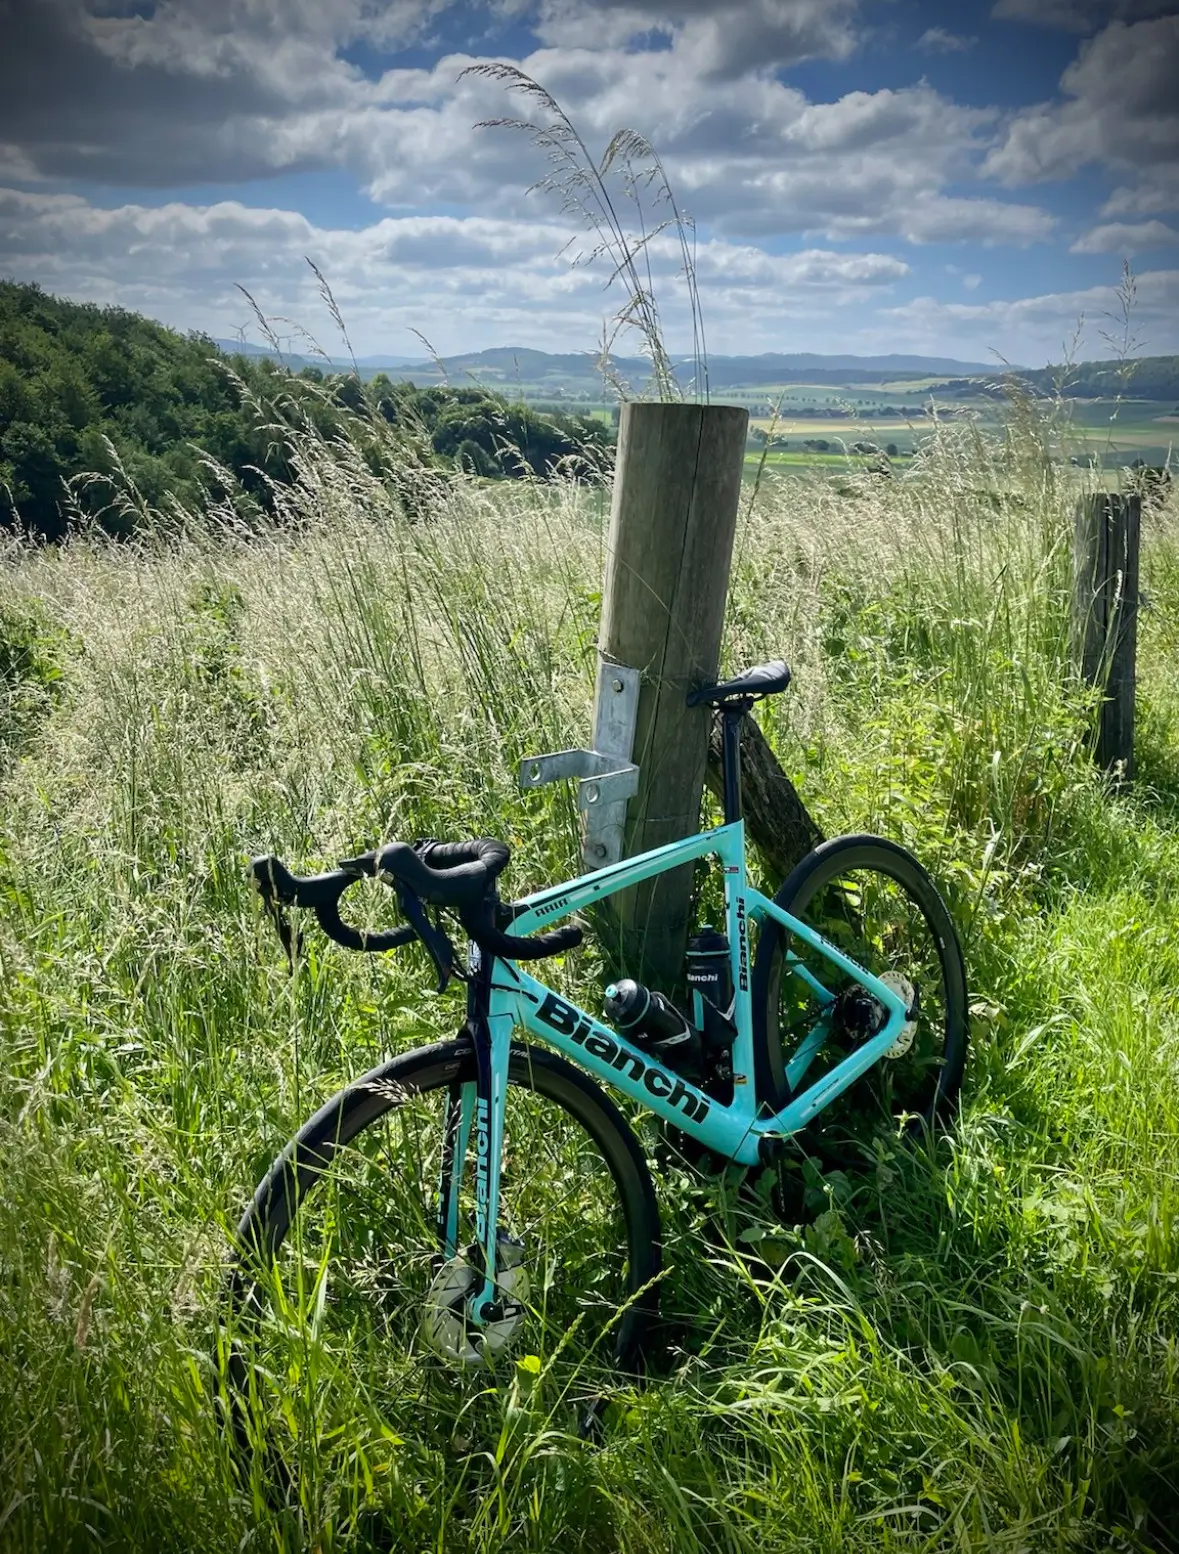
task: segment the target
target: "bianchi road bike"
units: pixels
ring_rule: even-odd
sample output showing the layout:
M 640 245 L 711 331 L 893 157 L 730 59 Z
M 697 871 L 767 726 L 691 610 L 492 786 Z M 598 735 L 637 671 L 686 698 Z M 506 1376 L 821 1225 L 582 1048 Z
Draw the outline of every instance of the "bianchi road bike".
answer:
M 466 1019 L 456 1038 L 395 1056 L 348 1085 L 303 1125 L 261 1182 L 239 1225 L 229 1304 L 235 1315 L 227 1362 L 240 1443 L 270 1431 L 296 1453 L 368 1418 L 373 1452 L 410 1405 L 426 1420 L 438 1387 L 475 1374 L 486 1392 L 490 1368 L 594 1395 L 604 1374 L 635 1368 L 658 1308 L 662 1266 L 660 1214 L 648 1157 L 635 1132 L 651 1113 L 676 1140 L 743 1168 L 773 1165 L 794 1134 L 856 1140 L 867 1130 L 925 1129 L 946 1122 L 956 1103 L 967 1051 L 967 1006 L 962 952 L 949 912 L 923 867 L 899 845 L 866 835 L 844 836 L 822 843 L 799 863 L 772 899 L 748 884 L 740 785 L 740 723 L 756 701 L 785 689 L 791 672 L 779 661 L 691 692 L 689 704 L 718 711 L 723 727 L 724 824 L 509 903 L 497 893 L 510 851 L 500 840 L 391 842 L 317 876 L 297 877 L 273 856 L 253 861 L 252 875 L 290 950 L 289 906 L 310 909 L 331 939 L 356 951 L 388 951 L 418 939 L 435 963 L 440 992 L 452 977 L 466 982 Z M 654 876 L 708 858 L 723 869 L 724 929 L 701 930 L 689 943 L 687 1009 L 630 980 L 607 987 L 604 1016 L 587 1011 L 525 969 L 577 946 L 583 930 L 560 920 Z M 393 888 L 405 926 L 365 933 L 340 918 L 342 892 L 366 876 Z M 292 1377 L 309 1417 L 292 1414 Z M 461 958 L 451 936 L 456 922 L 469 944 Z M 603 1086 L 628 1099 L 627 1116 Z

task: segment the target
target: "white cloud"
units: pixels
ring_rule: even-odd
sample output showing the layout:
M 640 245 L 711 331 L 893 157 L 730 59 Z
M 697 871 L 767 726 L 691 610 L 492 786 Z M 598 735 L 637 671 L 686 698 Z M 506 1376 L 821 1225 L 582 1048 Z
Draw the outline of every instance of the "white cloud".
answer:
M 1179 162 L 1169 167 L 1163 166 L 1152 168 L 1136 185 L 1117 187 L 1101 208 L 1100 214 L 1105 217 L 1140 216 L 1179 210 Z
M 528 107 L 493 83 L 459 75 L 478 55 L 449 55 L 428 68 L 392 69 L 374 81 L 346 62 L 336 50 L 378 28 L 402 38 L 431 23 L 427 6 L 380 7 L 365 0 L 300 0 L 281 10 L 275 0 L 161 0 L 149 14 L 93 17 L 81 0 L 42 0 L 42 10 L 0 64 L 0 90 L 26 160 L 42 175 L 149 188 L 248 179 L 286 170 L 347 169 L 374 199 L 397 211 L 438 204 L 530 220 L 556 208 L 523 197 L 546 163 L 520 136 L 472 130 L 475 122 Z M 1036 242 L 1051 234 L 1052 220 L 1036 207 L 943 193 L 948 183 L 969 181 L 996 125 L 995 112 L 954 103 L 925 83 L 813 103 L 769 67 L 810 52 L 838 56 L 854 46 L 854 0 L 635 0 L 632 4 L 545 0 L 534 22 L 556 40 L 520 63 L 566 106 L 596 152 L 622 123 L 643 131 L 660 150 L 676 188 L 695 217 L 732 236 L 795 232 L 831 241 L 866 235 L 925 241 Z M 638 25 L 665 27 L 667 47 L 627 50 L 619 44 Z M 577 47 L 570 40 L 593 22 L 595 47 Z
M 1146 0 L 1001 0 L 994 13 L 1098 32 L 1062 77 L 1060 100 L 1008 114 L 955 102 L 926 82 L 812 102 L 781 70 L 803 58 L 845 59 L 871 35 L 859 0 L 463 0 L 103 0 L 0 0 L 0 93 L 10 148 L 0 148 L 0 181 L 148 189 L 251 180 L 307 168 L 342 171 L 391 214 L 354 231 L 237 203 L 153 205 L 149 194 L 112 211 L 68 195 L 0 195 L 0 264 L 67 294 L 97 296 L 226 335 L 245 314 L 233 280 L 249 286 L 266 309 L 306 319 L 321 316 L 306 252 L 328 273 L 358 339 L 397 353 L 415 350 L 409 326 L 437 335 L 442 349 L 475 344 L 592 342 L 614 299 L 602 294 L 603 270 L 571 270 L 554 257 L 570 234 L 555 194 L 526 193 L 546 162 L 524 137 L 472 126 L 528 106 L 493 83 L 458 74 L 504 40 L 504 22 L 526 22 L 542 45 L 518 64 L 553 91 L 597 154 L 620 124 L 634 125 L 657 145 L 679 200 L 701 223 L 698 264 L 714 347 L 748 350 L 750 319 L 769 345 L 831 347 L 833 330 L 848 350 L 869 309 L 902 295 L 912 276 L 893 243 L 971 245 L 951 289 L 959 297 L 981 286 L 981 248 L 1051 241 L 1059 224 L 1045 208 L 978 185 L 980 171 L 1011 186 L 1068 176 L 1092 162 L 1115 170 L 1119 183 L 1076 252 L 1112 252 L 1172 230 L 1153 216 L 1179 208 L 1175 79 L 1179 77 L 1179 19 Z M 1054 298 L 996 304 L 923 298 L 881 318 L 891 348 L 900 330 L 944 328 L 930 348 L 972 355 L 991 342 L 977 331 L 1034 329 L 1039 305 L 1055 331 Z M 406 42 L 429 47 L 429 66 L 366 72 L 350 61 Z M 962 51 L 976 40 L 931 26 L 917 42 L 923 53 Z M 470 51 L 437 58 L 436 29 L 452 39 L 461 21 Z M 660 277 L 675 267 L 673 247 L 655 246 Z M 802 250 L 782 257 L 768 251 L 792 237 Z M 683 298 L 674 291 L 668 319 L 679 328 Z M 420 215 L 440 207 L 463 216 Z
M 38 182 L 38 172 L 34 163 L 18 145 L 0 143 L 0 180 L 9 180 Z
M 845 58 L 857 44 L 854 20 L 859 0 L 595 0 L 540 0 L 534 25 L 537 36 L 548 45 L 576 48 L 617 48 L 656 31 L 671 40 L 679 57 L 702 79 L 729 79 L 754 71 L 777 69 L 814 57 Z M 528 12 L 529 5 L 514 8 Z
M 623 122 L 643 131 L 657 145 L 680 200 L 697 219 L 729 234 L 801 233 L 833 238 L 898 235 L 917 241 L 1036 242 L 1051 234 L 1053 219 L 1032 205 L 941 194 L 948 180 L 968 178 L 995 114 L 953 103 L 925 83 L 897 91 L 853 92 L 831 103 L 811 103 L 798 91 L 768 76 L 692 89 L 675 49 L 633 53 L 549 48 L 524 61 L 525 68 L 559 98 L 595 149 Z M 373 197 L 393 207 L 435 201 L 527 216 L 537 211 L 539 200 L 525 201 L 524 189 L 546 166 L 526 140 L 508 131 L 472 132 L 474 121 L 531 106 L 471 78 L 453 84 L 469 57 L 441 59 L 432 71 L 387 76 L 380 85 L 389 105 L 356 113 L 323 113 L 288 124 L 285 155 L 294 158 L 331 146 L 339 160 L 359 169 Z
M 310 256 L 326 275 L 354 339 L 364 351 L 414 351 L 410 328 L 421 328 L 445 352 L 508 343 L 567 350 L 571 341 L 590 349 L 622 296 L 604 292 L 602 274 L 574 268 L 557 257 L 571 230 L 559 222 L 523 224 L 489 217 L 390 216 L 359 230 L 318 228 L 297 212 L 238 204 L 98 207 L 78 196 L 0 190 L 0 271 L 41 282 L 50 290 L 140 309 L 171 323 L 229 338 L 250 312 L 235 283 L 245 286 L 265 311 L 313 328 L 324 312 L 304 256 Z M 696 260 L 710 334 L 717 349 L 746 346 L 749 316 L 756 315 L 761 337 L 787 343 L 786 321 L 802 318 L 809 324 L 885 294 L 909 273 L 907 263 L 890 255 L 809 249 L 781 256 L 717 239 L 699 244 Z M 670 331 L 687 330 L 685 290 L 678 278 L 679 247 L 663 237 L 652 245 L 652 265 Z
M 990 14 L 995 18 L 1020 21 L 1063 30 L 1083 33 L 1092 31 L 1112 19 L 1128 21 L 1146 19 L 1166 13 L 1172 6 L 1171 0 L 997 0 Z
M 1112 330 L 1120 307 L 1116 287 L 1109 285 L 1080 290 L 980 303 L 946 302 L 926 295 L 879 311 L 891 330 L 887 338 L 904 337 L 913 351 L 944 349 L 946 340 L 954 340 L 956 349 L 963 352 L 997 351 L 1006 360 L 1026 366 L 1061 358 L 1063 343 L 1071 339 L 1078 320 L 1084 320 L 1081 353 L 1095 358 L 1110 354 L 1100 332 Z M 1145 353 L 1167 353 L 1179 350 L 1179 270 L 1146 271 L 1138 276 L 1134 326 Z
M 1179 242 L 1179 231 L 1157 220 L 1138 223 L 1114 223 L 1098 225 L 1086 232 L 1071 245 L 1070 252 L 1092 254 L 1116 254 L 1129 255 Z
M 1039 105 L 1016 114 L 1002 143 L 987 157 L 983 172 L 1011 185 L 1072 176 L 1092 162 L 1142 173 L 1158 166 L 1174 169 L 1179 153 L 1179 94 L 1175 93 L 1179 70 L 1179 14 L 1128 25 L 1117 21 L 1086 43 L 1060 80 L 1065 102 Z
M 977 44 L 977 37 L 955 34 L 939 26 L 935 26 L 927 29 L 917 40 L 917 49 L 933 53 L 944 53 L 967 52 Z
M 255 80 L 263 90 L 274 89 L 290 101 L 314 99 L 359 80 L 359 73 L 336 57 L 336 49 L 360 40 L 395 49 L 419 38 L 433 15 L 451 1 L 389 0 L 377 7 L 355 0 L 198 0 L 158 0 L 147 12 L 122 15 L 92 10 L 78 0 L 41 0 L 74 16 L 79 29 L 103 53 L 127 69 L 158 67 L 175 76 Z

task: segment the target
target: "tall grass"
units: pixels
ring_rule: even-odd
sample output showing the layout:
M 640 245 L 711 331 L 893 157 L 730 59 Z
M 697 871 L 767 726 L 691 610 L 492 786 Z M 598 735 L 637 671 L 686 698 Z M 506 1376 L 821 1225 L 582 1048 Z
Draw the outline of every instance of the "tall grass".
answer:
M 718 1550 L 1174 1548 L 1179 1496 L 1177 1183 L 1179 943 L 1179 708 L 1174 687 L 1179 578 L 1174 511 L 1157 514 L 1146 538 L 1139 783 L 1114 793 L 1092 769 L 1066 631 L 1071 504 L 1034 414 L 1024 406 L 1003 439 L 942 427 L 911 478 L 765 479 L 741 524 L 725 650 L 727 667 L 784 653 L 796 683 L 761 713 L 771 739 L 826 831 L 873 829 L 910 843 L 944 882 L 967 941 L 974 1043 L 960 1127 L 930 1155 L 884 1149 L 871 1174 L 799 1179 L 797 1224 L 774 1224 L 717 1179 L 662 1172 L 672 1326 L 646 1386 L 620 1389 L 593 1444 L 518 1386 L 425 1440 L 414 1418 L 392 1418 L 394 1474 L 369 1492 L 337 1480 L 339 1453 L 325 1453 L 302 1516 L 272 1514 L 234 1480 L 217 1420 L 214 1313 L 229 1230 L 273 1153 L 322 1098 L 381 1057 L 448 1033 L 461 1017 L 453 996 L 436 999 L 418 950 L 373 964 L 308 935 L 304 964 L 291 980 L 244 884 L 245 857 L 265 849 L 310 866 L 392 836 L 499 834 L 514 847 L 509 887 L 519 892 L 577 871 L 576 816 L 568 793 L 516 791 L 518 758 L 583 741 L 589 724 L 606 514 L 602 493 L 569 484 L 448 482 L 412 523 L 362 462 L 304 438 L 279 528 L 253 535 L 208 515 L 171 520 L 166 542 L 112 545 L 80 535 L 59 551 L 8 549 L 0 562 L 0 1151 L 0 1546 L 19 1550 L 279 1548 Z M 553 974 L 592 1002 L 597 965 L 592 947 Z

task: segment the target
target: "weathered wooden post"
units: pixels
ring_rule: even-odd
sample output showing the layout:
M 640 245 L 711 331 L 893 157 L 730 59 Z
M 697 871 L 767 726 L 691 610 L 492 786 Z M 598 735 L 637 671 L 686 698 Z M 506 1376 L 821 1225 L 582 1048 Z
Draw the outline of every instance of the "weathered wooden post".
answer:
M 698 828 L 704 780 L 719 795 L 722 789 L 719 727 L 705 710 L 685 707 L 686 691 L 716 675 L 740 492 L 747 414 L 742 408 L 642 403 L 623 407 L 604 586 L 592 746 L 527 757 L 520 763 L 519 782 L 525 790 L 568 777 L 577 780 L 585 869 L 591 871 L 691 834 Z M 672 992 L 681 979 L 692 882 L 690 866 L 608 899 L 594 912 L 596 933 L 612 966 Z M 743 794 L 747 831 L 775 883 L 823 836 L 752 718 L 742 726 Z
M 1133 775 L 1137 622 L 1139 591 L 1140 496 L 1098 493 L 1082 497 L 1077 504 L 1074 552 L 1074 633 L 1082 673 L 1087 682 L 1103 690 L 1094 757 L 1107 772 L 1120 768 L 1125 778 Z
M 611 664 L 635 667 L 642 674 L 632 759 L 639 767 L 638 789 L 628 806 L 624 853 L 629 856 L 689 835 L 698 828 L 709 743 L 709 714 L 684 706 L 689 688 L 717 675 L 749 416 L 744 407 L 630 402 L 622 409 L 598 646 L 605 674 Z M 670 989 L 681 978 L 693 873 L 689 866 L 613 897 L 618 940 L 611 948 L 633 974 Z

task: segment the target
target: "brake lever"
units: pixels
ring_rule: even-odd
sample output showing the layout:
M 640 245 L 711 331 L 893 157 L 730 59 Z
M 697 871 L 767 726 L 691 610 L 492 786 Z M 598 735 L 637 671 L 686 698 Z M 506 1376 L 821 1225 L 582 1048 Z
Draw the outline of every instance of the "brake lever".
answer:
M 419 898 L 399 880 L 395 880 L 394 886 L 401 911 L 427 949 L 435 965 L 439 978 L 436 991 L 440 994 L 445 991 L 451 976 L 455 974 L 454 957 L 454 948 L 446 934 L 431 923 Z
M 258 884 L 258 892 L 261 897 L 264 911 L 271 919 L 287 957 L 289 973 L 294 976 L 296 962 L 302 955 L 304 940 L 302 931 L 297 924 L 293 924 L 284 907 L 270 892 L 265 890 Z

